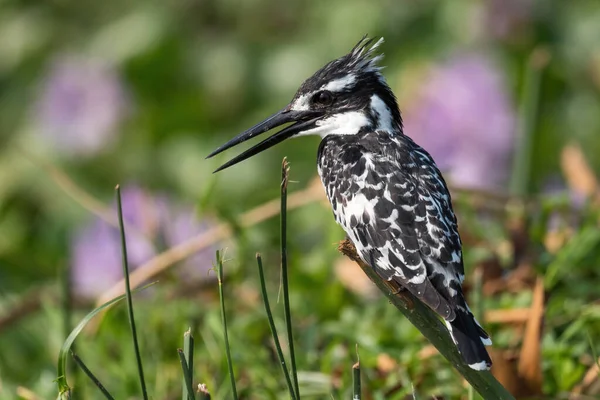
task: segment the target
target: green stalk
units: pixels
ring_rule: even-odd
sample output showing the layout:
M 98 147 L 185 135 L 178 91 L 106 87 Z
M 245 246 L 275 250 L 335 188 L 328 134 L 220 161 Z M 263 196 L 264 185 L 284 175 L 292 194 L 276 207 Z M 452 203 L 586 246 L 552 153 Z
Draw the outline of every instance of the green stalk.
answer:
M 194 393 L 192 385 L 193 377 L 193 370 L 194 340 L 191 334 L 191 327 L 184 333 L 184 347 L 183 352 L 185 356 L 185 360 L 188 371 L 188 375 L 186 375 L 184 370 L 182 393 L 182 400 L 194 400 Z
M 227 325 L 223 289 L 223 263 L 222 256 L 218 250 L 216 253 L 216 264 L 218 280 L 220 303 L 222 318 L 222 322 L 224 333 L 224 337 L 226 352 L 226 356 L 231 384 L 232 387 L 233 397 L 236 400 L 238 399 L 238 397 L 235 379 L 231 357 L 230 347 L 229 343 Z
M 192 375 L 189 367 L 188 366 L 188 362 L 185 354 L 183 349 L 177 349 L 179 356 L 183 374 L 184 377 L 185 391 L 186 396 L 184 400 L 194 400 L 195 398 L 192 381 Z
M 121 238 L 122 258 L 123 271 L 125 279 L 125 290 L 128 314 L 134 348 L 137 364 L 140 383 L 144 400 L 148 400 L 148 396 L 145 382 L 141 357 L 137 336 L 131 292 L 129 277 L 128 261 L 127 252 L 125 230 L 123 218 L 121 194 L 119 185 L 115 187 L 117 199 L 119 224 Z
M 540 99 L 540 90 L 543 72 L 549 61 L 550 56 L 547 50 L 543 48 L 536 48 L 529 57 L 522 90 L 517 131 L 517 140 L 514 157 L 510 187 L 511 194 L 520 197 L 530 194 L 529 191 L 531 172 L 532 145 L 537 123 L 538 111 Z
M 71 399 L 71 389 L 67 381 L 66 373 L 67 367 L 67 359 L 70 353 L 70 351 L 76 338 L 86 325 L 92 319 L 99 313 L 106 310 L 114 304 L 124 299 L 126 295 L 121 295 L 101 305 L 90 312 L 81 320 L 68 336 L 61 347 L 58 358 L 57 369 L 57 378 L 56 380 L 59 392 L 59 399 Z M 157 282 L 154 282 L 137 289 L 133 291 L 136 292 L 143 290 Z
M 285 361 L 279 340 L 276 328 L 269 304 L 264 275 L 261 256 L 257 252 L 256 256 L 259 273 L 259 278 L 261 285 L 261 292 L 267 315 L 269 324 L 276 348 L 277 353 L 290 395 L 291 400 L 299 400 L 296 395 Z
M 485 400 L 514 400 L 513 396 L 501 385 L 489 371 L 476 371 L 470 368 L 464 363 L 445 326 L 433 311 L 408 291 L 401 292 L 404 299 L 388 286 L 384 280 L 369 266 L 360 259 L 353 244 L 348 240 L 340 242 L 339 250 L 359 265 L 363 271 L 396 308 L 405 316 L 454 367 L 473 387 Z
M 114 400 L 114 398 L 107 390 L 104 386 L 97 378 L 89 369 L 77 354 L 72 352 L 71 354 L 74 360 L 81 369 L 92 381 L 95 384 L 105 397 L 106 399 L 110 400 Z
M 63 333 L 63 337 L 67 337 L 72 330 L 72 318 L 73 312 L 72 305 L 73 295 L 71 287 L 71 279 L 70 275 L 71 269 L 68 263 L 64 263 L 60 270 L 59 282 L 62 294 L 61 301 L 62 301 Z M 78 369 L 74 369 L 71 365 L 67 365 L 69 372 L 74 375 L 75 386 L 77 383 L 82 382 L 82 378 Z M 77 394 L 84 397 L 85 393 L 84 386 L 81 384 Z M 75 344 L 73 343 L 70 350 L 75 351 Z
M 361 400 L 361 387 L 360 366 L 360 361 L 358 361 L 352 366 L 353 378 L 353 400 Z
M 284 156 L 282 164 L 281 197 L 280 220 L 281 260 L 281 275 L 283 290 L 284 311 L 286 326 L 288 343 L 290 355 L 290 365 L 296 398 L 300 398 L 295 356 L 290 307 L 288 277 L 287 250 L 287 188 L 289 180 L 289 164 Z
M 72 328 L 72 293 L 71 289 L 70 268 L 66 262 L 60 269 L 60 283 L 62 294 L 62 299 L 63 323 L 63 333 L 65 337 L 71 332 Z

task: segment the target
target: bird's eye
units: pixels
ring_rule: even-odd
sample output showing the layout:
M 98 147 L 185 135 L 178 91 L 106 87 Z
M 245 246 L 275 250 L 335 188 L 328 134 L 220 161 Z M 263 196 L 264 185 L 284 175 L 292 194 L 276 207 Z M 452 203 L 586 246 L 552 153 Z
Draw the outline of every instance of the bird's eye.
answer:
M 331 92 L 327 91 L 320 91 L 313 96 L 313 101 L 314 103 L 319 105 L 326 106 L 332 104 L 333 100 L 333 96 Z

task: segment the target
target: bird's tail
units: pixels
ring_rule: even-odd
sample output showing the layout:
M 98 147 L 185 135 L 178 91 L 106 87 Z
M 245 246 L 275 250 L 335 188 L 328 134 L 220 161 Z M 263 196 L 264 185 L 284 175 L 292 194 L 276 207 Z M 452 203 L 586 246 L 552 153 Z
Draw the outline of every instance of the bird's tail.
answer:
M 480 325 L 468 308 L 458 307 L 455 310 L 456 318 L 452 321 L 445 321 L 452 338 L 463 358 L 470 368 L 477 370 L 489 370 L 492 364 L 490 357 L 484 346 L 490 346 L 492 342 L 489 336 Z

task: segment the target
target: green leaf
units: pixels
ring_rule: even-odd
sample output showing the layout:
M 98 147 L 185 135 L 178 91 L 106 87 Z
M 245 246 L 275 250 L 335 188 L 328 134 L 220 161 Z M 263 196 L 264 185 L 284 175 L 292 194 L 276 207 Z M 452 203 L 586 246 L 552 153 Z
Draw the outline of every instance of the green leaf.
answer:
M 72 331 L 63 344 L 59 353 L 57 368 L 57 382 L 59 391 L 59 395 L 58 399 L 71 399 L 71 389 L 67 383 L 66 374 L 66 369 L 67 359 L 70 353 L 70 348 L 79 334 L 91 319 L 99 313 L 125 298 L 125 293 L 107 302 L 96 308 L 86 315 L 76 327 Z M 156 283 L 154 282 L 132 291 L 137 292 L 143 290 Z

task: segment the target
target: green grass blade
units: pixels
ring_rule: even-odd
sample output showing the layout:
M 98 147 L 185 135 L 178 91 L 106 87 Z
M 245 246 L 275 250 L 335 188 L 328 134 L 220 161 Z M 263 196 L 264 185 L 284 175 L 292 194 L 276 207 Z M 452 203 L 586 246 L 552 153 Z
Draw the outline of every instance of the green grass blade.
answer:
M 549 62 L 550 56 L 547 50 L 543 48 L 536 48 L 529 57 L 522 90 L 517 131 L 518 136 L 515 148 L 515 154 L 510 185 L 511 193 L 517 196 L 524 196 L 529 194 L 531 168 L 533 144 L 533 139 L 537 122 L 538 112 L 540 97 L 540 91 L 543 71 Z
M 194 339 L 191 333 L 191 328 L 187 328 L 189 329 L 184 333 L 184 345 L 183 352 L 185 356 L 185 359 L 189 373 L 187 376 L 184 369 L 183 383 L 182 394 L 182 400 L 194 399 L 194 392 L 189 390 L 191 387 L 193 391 L 192 383 L 194 374 L 193 366 L 194 364 L 193 358 L 194 352 Z
M 121 194 L 119 185 L 115 187 L 118 207 L 118 216 L 121 240 L 122 258 L 123 271 L 125 280 L 125 293 L 127 304 L 128 315 L 136 359 L 140 383 L 142 391 L 143 400 L 148 400 L 148 396 L 144 377 L 143 368 L 135 323 L 131 292 L 129 277 L 129 273 L 125 231 L 123 218 Z
M 57 368 L 57 375 L 58 373 L 57 383 L 60 395 L 70 392 L 70 388 L 67 382 L 66 375 L 66 371 L 67 359 L 72 345 L 76 338 L 90 320 L 99 313 L 116 303 L 124 299 L 126 295 L 121 295 L 107 302 L 96 308 L 86 315 L 80 322 L 71 332 L 61 347 L 59 354 Z M 134 290 L 134 293 L 143 290 L 157 282 L 154 282 Z
M 360 365 L 360 361 L 358 361 L 352 366 L 353 380 L 353 400 L 361 400 L 361 386 Z
M 114 397 L 109 393 L 105 387 L 89 369 L 77 354 L 71 353 L 74 360 L 81 369 L 92 381 L 98 388 L 105 397 L 105 398 L 110 400 L 114 400 Z
M 193 400 L 195 399 L 192 381 L 193 381 L 193 378 L 187 362 L 184 350 L 178 348 L 178 354 L 179 356 L 184 378 L 185 386 L 186 398 L 183 400 Z
M 587 226 L 580 229 L 560 250 L 549 265 L 547 266 L 544 278 L 544 285 L 547 290 L 551 290 L 570 270 L 570 268 L 583 260 L 592 254 L 600 245 L 600 231 L 594 226 Z
M 598 369 L 600 370 L 600 359 L 598 356 L 597 350 L 589 330 L 587 331 L 586 332 L 586 336 L 587 335 L 591 350 L 594 361 Z
M 411 382 L 412 399 L 415 400 L 419 400 L 419 396 L 420 397 L 417 393 L 413 383 Z
M 223 327 L 227 361 L 229 374 L 233 393 L 233 398 L 237 400 L 238 398 L 236 385 L 232 362 L 229 342 L 228 335 L 226 315 L 223 288 L 223 263 L 222 256 L 218 250 L 216 253 L 216 264 L 218 280 L 220 303 L 222 318 L 222 323 Z
M 63 320 L 62 318 L 63 326 L 62 337 L 67 337 L 73 328 L 73 309 L 72 305 L 73 303 L 71 283 L 71 268 L 68 263 L 64 263 L 60 269 L 59 283 L 62 295 L 61 298 L 62 308 L 61 306 Z M 64 372 L 67 373 L 72 374 L 74 382 L 78 383 L 82 378 L 78 369 L 71 368 L 67 365 L 68 370 Z M 75 345 L 73 344 L 71 348 L 74 352 Z
M 63 322 L 63 333 L 65 336 L 72 331 L 72 292 L 71 287 L 70 268 L 66 263 L 61 269 L 60 278 L 60 283 L 62 295 L 61 300 L 62 300 Z
M 276 348 L 277 353 L 290 394 L 291 399 L 298 400 L 288 371 L 279 340 L 276 328 L 270 307 L 267 293 L 261 256 L 257 253 L 256 257 L 258 266 L 260 283 L 261 283 L 261 292 L 267 315 L 269 324 Z
M 281 260 L 281 275 L 283 290 L 284 313 L 285 317 L 288 344 L 290 355 L 290 365 L 296 398 L 300 398 L 295 355 L 291 317 L 289 295 L 288 269 L 287 258 L 287 188 L 289 181 L 289 164 L 284 157 L 282 164 L 281 195 L 280 222 Z

